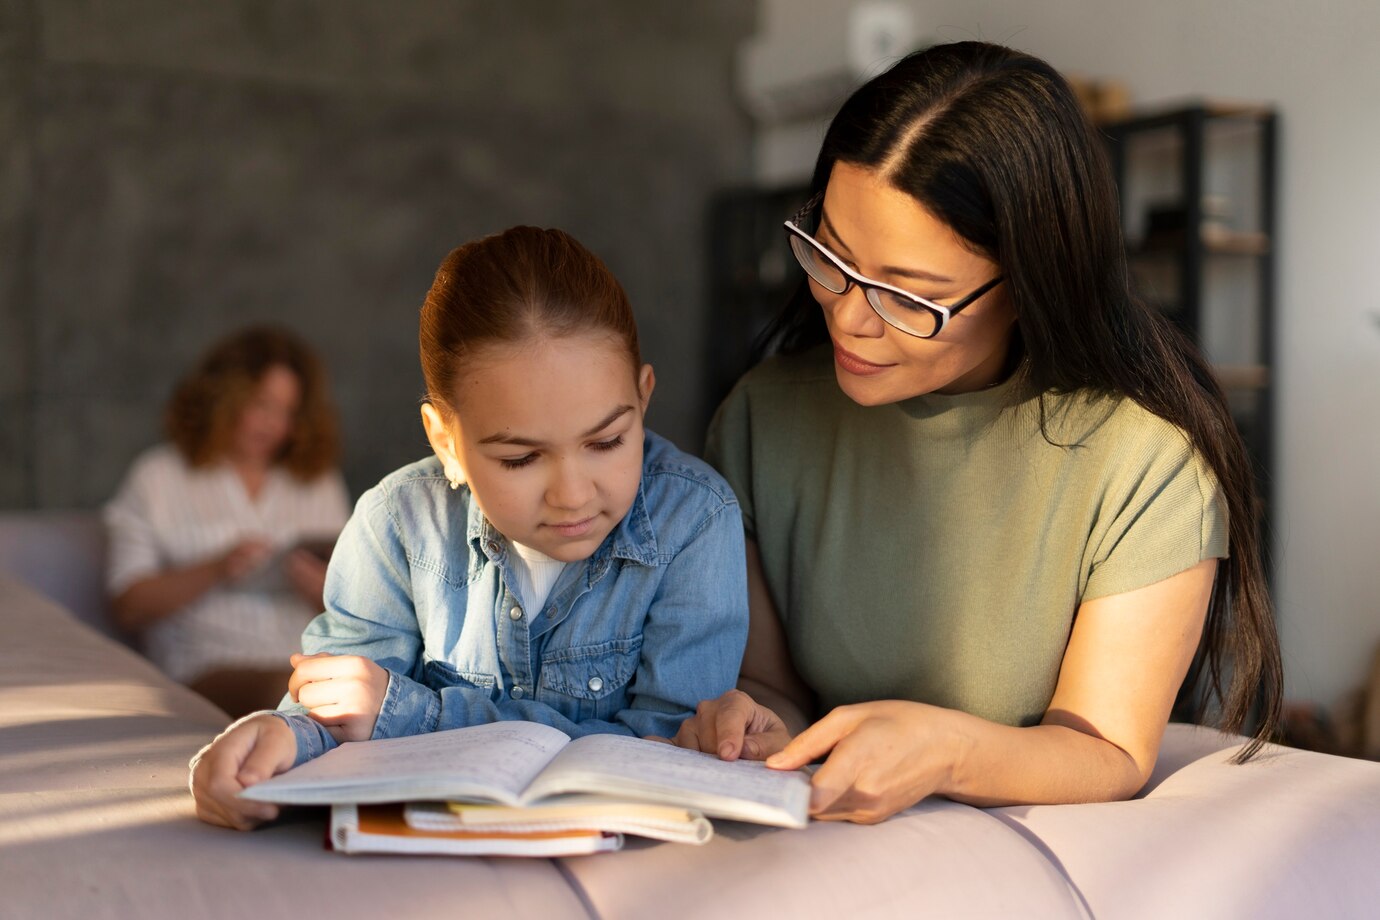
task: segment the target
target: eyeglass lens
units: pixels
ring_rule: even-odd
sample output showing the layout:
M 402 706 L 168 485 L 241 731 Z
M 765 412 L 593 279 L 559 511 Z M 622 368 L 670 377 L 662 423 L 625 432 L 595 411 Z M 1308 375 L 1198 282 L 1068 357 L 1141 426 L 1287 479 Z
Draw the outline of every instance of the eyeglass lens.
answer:
M 849 280 L 840 270 L 821 253 L 802 238 L 792 235 L 788 240 L 798 262 L 811 278 L 832 293 L 842 293 L 848 288 Z
M 893 292 L 877 288 L 866 288 L 866 297 L 875 310 L 892 325 L 920 336 L 931 336 L 937 330 L 938 319 L 932 312 Z M 793 252 L 801 266 L 814 281 L 832 293 L 841 294 L 849 287 L 850 279 L 818 250 L 802 238 L 793 235 L 788 239 Z

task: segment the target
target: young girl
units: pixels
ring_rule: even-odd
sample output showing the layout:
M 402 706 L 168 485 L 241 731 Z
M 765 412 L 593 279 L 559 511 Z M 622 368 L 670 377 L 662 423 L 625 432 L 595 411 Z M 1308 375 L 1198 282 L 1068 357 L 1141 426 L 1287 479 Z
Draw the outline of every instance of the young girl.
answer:
M 443 261 L 421 312 L 421 358 L 428 396 L 420 412 L 435 456 L 398 470 L 362 496 L 336 546 L 325 585 L 325 610 L 306 630 L 283 707 L 236 722 L 192 761 L 191 788 L 202 820 L 243 830 L 277 816 L 277 807 L 236 798 L 241 789 L 318 755 L 343 741 L 393 737 L 509 719 L 540 721 L 574 735 L 603 732 L 670 737 L 703 700 L 732 688 L 747 638 L 747 602 L 742 521 L 735 496 L 719 474 L 642 427 L 655 379 L 650 365 L 641 364 L 635 322 L 624 291 L 601 261 L 560 230 L 519 227 L 459 247 Z

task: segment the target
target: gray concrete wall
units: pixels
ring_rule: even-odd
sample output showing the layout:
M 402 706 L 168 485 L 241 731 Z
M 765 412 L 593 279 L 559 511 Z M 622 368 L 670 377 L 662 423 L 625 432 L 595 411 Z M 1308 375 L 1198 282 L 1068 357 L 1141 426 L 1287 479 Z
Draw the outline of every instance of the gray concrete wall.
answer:
M 441 256 L 466 239 L 520 222 L 566 228 L 602 256 L 624 282 L 638 312 L 646 355 L 659 369 L 651 425 L 694 451 L 700 445 L 707 194 L 748 175 L 749 126 L 731 90 L 733 50 L 753 27 L 755 4 L 726 0 L 707 2 L 368 2 L 364 0 L 229 0 L 215 4 L 0 0 L 0 234 L 6 272 L 0 282 L 0 507 L 87 507 L 109 497 L 134 454 L 159 438 L 159 411 L 175 379 L 211 339 L 248 322 L 272 318 L 295 327 L 318 345 L 328 362 L 346 433 L 345 471 L 355 493 L 426 450 L 417 416 L 416 312 Z
M 34 385 L 31 358 L 34 329 L 33 262 L 34 197 L 32 192 L 36 37 L 32 4 L 26 0 L 0 0 L 0 507 L 18 507 L 31 502 L 33 495 L 33 471 Z

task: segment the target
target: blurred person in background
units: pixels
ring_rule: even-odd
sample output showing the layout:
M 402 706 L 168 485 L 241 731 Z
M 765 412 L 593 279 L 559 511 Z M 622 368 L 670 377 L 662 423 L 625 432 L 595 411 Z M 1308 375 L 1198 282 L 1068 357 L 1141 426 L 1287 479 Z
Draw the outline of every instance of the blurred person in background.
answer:
M 348 495 L 338 468 L 338 428 L 319 359 L 299 337 L 279 327 L 252 327 L 214 344 L 174 390 L 165 412 L 166 441 L 138 456 L 114 499 L 104 508 L 109 545 L 106 579 L 116 624 L 139 639 L 144 651 L 159 667 L 235 716 L 276 705 L 286 692 L 292 654 L 300 648 L 302 628 L 322 607 L 322 593 L 330 548 L 349 515 Z

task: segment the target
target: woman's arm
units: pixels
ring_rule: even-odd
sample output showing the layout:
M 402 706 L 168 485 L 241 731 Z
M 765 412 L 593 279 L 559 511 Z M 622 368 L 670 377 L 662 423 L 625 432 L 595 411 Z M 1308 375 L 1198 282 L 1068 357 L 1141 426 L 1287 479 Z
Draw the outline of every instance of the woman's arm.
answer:
M 767 587 L 759 550 L 755 542 L 747 541 L 746 546 L 749 610 L 749 634 L 737 686 L 780 717 L 793 735 L 807 727 L 814 706 L 814 695 L 795 670 L 780 619 Z
M 166 570 L 140 579 L 132 583 L 111 600 L 116 625 L 125 632 L 136 633 L 182 609 L 219 584 L 240 578 L 257 568 L 269 555 L 271 548 L 267 541 L 252 539 L 239 544 L 223 555 L 183 567 Z
M 813 778 L 812 813 L 817 818 L 869 823 L 881 820 L 933 793 L 978 806 L 1106 801 L 1130 798 L 1145 784 L 1153 769 L 1172 704 L 1199 641 L 1217 564 L 1214 558 L 1146 588 L 1085 602 L 1079 609 L 1051 703 L 1040 725 L 1024 728 L 997 725 L 974 716 L 917 703 L 891 700 L 840 707 L 795 738 L 784 750 L 767 761 L 770 766 L 792 770 L 828 754 Z

